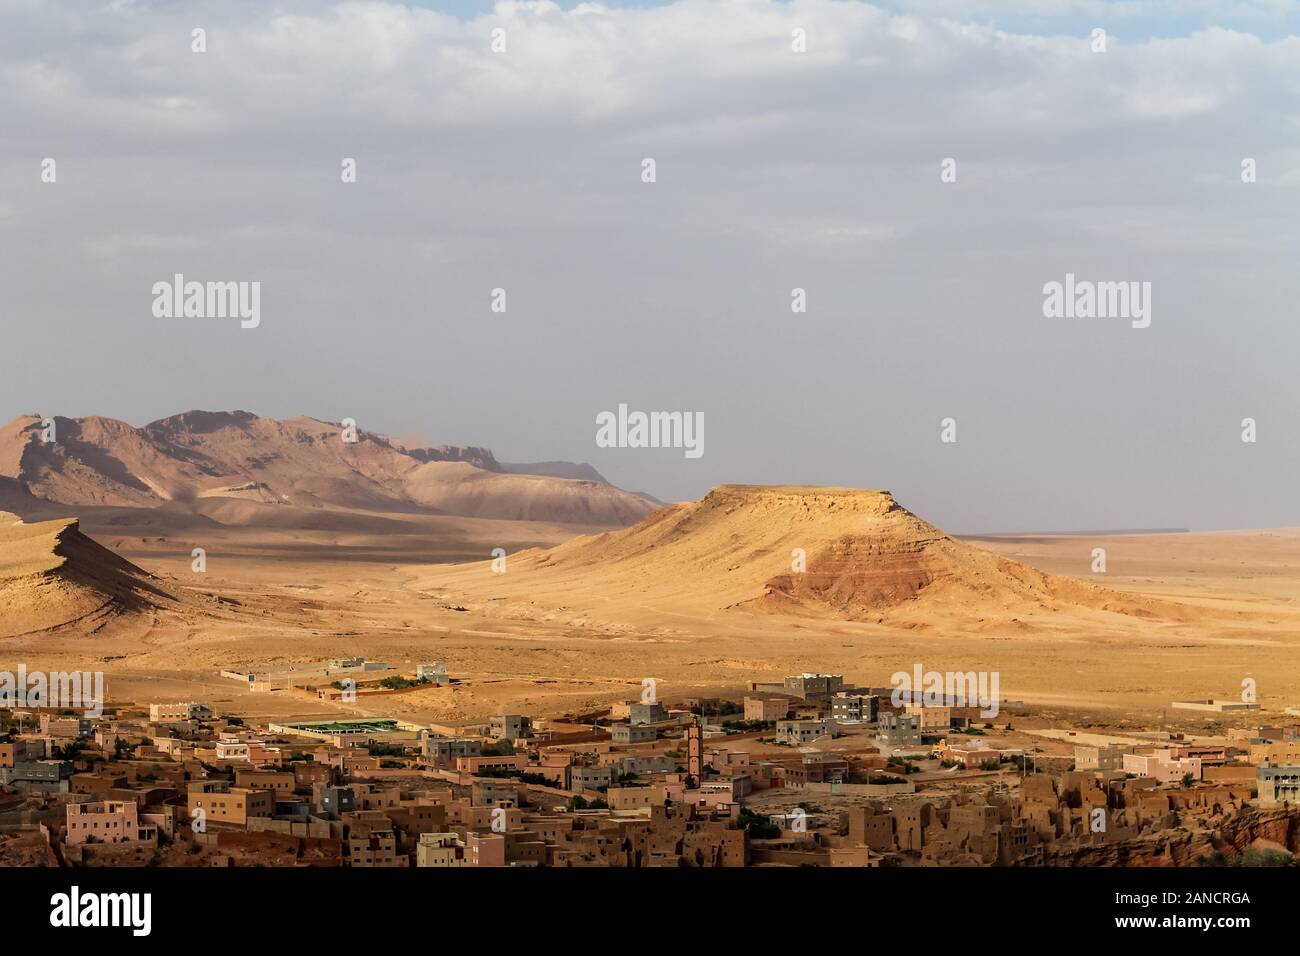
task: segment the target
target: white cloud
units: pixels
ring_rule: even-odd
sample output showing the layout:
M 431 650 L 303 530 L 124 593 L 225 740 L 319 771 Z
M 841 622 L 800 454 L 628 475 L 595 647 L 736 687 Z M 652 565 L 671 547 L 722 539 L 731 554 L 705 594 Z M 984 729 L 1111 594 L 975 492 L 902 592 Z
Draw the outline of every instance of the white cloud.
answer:
M 0 6 L 0 111 L 4 304 L 12 313 L 60 317 L 103 338 L 62 385 L 84 407 L 144 420 L 184 408 L 196 381 L 226 390 L 230 406 L 315 413 L 346 387 L 365 413 L 441 423 L 522 458 L 590 457 L 587 403 L 627 400 L 655 407 L 732 408 L 703 467 L 649 463 L 646 475 L 612 474 L 669 498 L 699 493 L 709 481 L 808 479 L 925 488 L 938 469 L 918 437 L 946 400 L 977 417 L 1002 400 L 1013 412 L 965 434 L 1005 432 L 1002 446 L 970 466 L 1059 489 L 1062 500 L 1100 495 L 1084 473 L 1106 467 L 1105 409 L 1197 407 L 1201 394 L 1171 371 L 1236 360 L 1251 409 L 1300 405 L 1285 347 L 1293 329 L 1268 297 L 1293 302 L 1300 39 L 1253 36 L 1248 23 L 1285 14 L 1291 5 L 1229 4 L 1232 26 L 1150 41 L 1123 27 L 1149 16 L 1149 4 L 1031 1 L 1003 4 L 914 4 L 902 13 L 831 0 L 689 0 L 643 8 L 507 3 L 471 20 L 397 3 L 69 3 L 29 0 Z M 1134 358 L 1145 345 L 1033 322 L 1042 283 L 1069 270 L 1162 280 L 1151 337 L 1165 351 Z M 268 313 L 257 336 L 228 341 L 172 323 L 165 334 L 191 336 L 173 350 L 147 318 L 149 282 L 174 273 L 263 280 Z M 1135 493 L 1136 523 L 1186 525 L 1194 495 L 1169 491 L 1194 436 L 1177 423 L 1148 444 L 1150 496 Z M 1008 462 L 1006 451 L 1065 423 L 1080 442 L 1094 431 L 1102 461 L 1070 467 L 1062 456 Z M 100 406 L 121 392 L 117 369 L 165 352 L 175 364 L 165 396 L 139 389 L 129 410 Z M 1001 492 L 984 488 L 980 498 L 915 502 L 960 527 L 991 527 Z M 0 407 L 29 408 L 43 383 L 22 369 L 0 367 Z M 45 321 L 18 323 L 11 354 L 66 346 Z M 761 450 L 773 443 L 805 447 L 806 472 L 769 472 Z M 783 327 L 793 286 L 809 287 L 808 340 Z M 510 323 L 485 321 L 487 289 L 510 287 Z M 1107 53 L 1092 53 L 1086 28 L 1095 14 L 1115 26 Z M 816 422 L 773 433 L 814 392 L 822 410 Z M 1205 484 L 1198 499 L 1225 514 L 1240 497 Z M 1243 336 L 1215 323 L 1225 309 L 1258 317 Z M 1040 30 L 1016 29 L 1008 16 L 1075 18 Z M 1259 183 L 1245 187 L 1237 174 L 1243 156 L 1259 161 Z M 59 185 L 38 184 L 43 156 L 59 159 Z M 340 184 L 339 161 L 357 157 L 359 182 Z M 1282 487 L 1252 495 L 1259 508 L 1288 500 Z M 208 30 L 208 54 L 189 52 L 193 27 Z M 941 184 L 939 162 L 957 158 L 958 183 Z M 658 183 L 639 182 L 644 156 L 657 159 Z M 508 53 L 490 52 L 492 28 L 507 30 Z M 1055 527 L 1069 516 L 1042 512 L 1024 523 Z M 807 30 L 808 53 L 790 51 L 793 28 Z M 863 426 L 862 407 L 889 409 Z

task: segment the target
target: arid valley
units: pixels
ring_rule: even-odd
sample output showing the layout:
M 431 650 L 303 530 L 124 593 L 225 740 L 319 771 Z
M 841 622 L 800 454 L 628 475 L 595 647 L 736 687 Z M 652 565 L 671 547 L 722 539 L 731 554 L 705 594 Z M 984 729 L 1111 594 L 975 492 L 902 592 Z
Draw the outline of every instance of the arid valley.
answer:
M 469 497 L 458 474 L 431 507 L 419 508 L 376 491 L 367 499 L 327 493 L 332 477 L 314 465 L 291 477 L 283 440 L 298 427 L 286 422 L 261 437 L 247 421 L 209 421 L 191 429 L 230 454 L 236 440 L 262 444 L 239 451 L 260 483 L 173 473 L 149 477 L 155 454 L 103 425 L 97 438 L 83 422 L 65 458 L 40 464 L 31 420 L 8 428 L 10 475 L 0 507 L 49 524 L 33 548 L 54 554 L 64 518 L 80 518 L 80 533 L 139 568 L 138 582 L 80 581 L 108 556 L 72 549 L 69 580 L 22 590 L 34 569 L 0 557 L 7 582 L 0 589 L 0 658 L 47 670 L 103 670 L 111 700 L 203 699 L 228 712 L 267 717 L 368 712 L 365 706 L 250 693 L 217 675 L 224 669 L 278 671 L 358 654 L 406 667 L 431 659 L 446 661 L 459 680 L 452 686 L 420 688 L 383 699 L 384 712 L 416 721 L 478 719 L 507 708 L 549 716 L 584 713 L 625 697 L 651 676 L 665 699 L 695 697 L 805 670 L 834 671 L 869 687 L 918 661 L 937 670 L 1001 671 L 1002 695 L 1097 726 L 1120 727 L 1133 720 L 1173 727 L 1205 725 L 1209 717 L 1168 712 L 1173 699 L 1239 696 L 1244 678 L 1254 678 L 1265 713 L 1300 704 L 1300 530 L 1286 529 L 1192 533 L 949 538 L 905 510 L 906 495 L 841 489 L 723 486 L 700 502 L 659 507 L 601 483 L 489 473 L 466 463 L 419 463 L 417 469 L 462 468 L 482 483 L 507 482 Z M 388 452 L 363 432 L 361 443 L 338 452 L 368 461 Z M 291 503 L 307 473 L 318 482 L 309 505 Z M 315 422 L 312 441 L 330 441 L 338 426 Z M 1106 574 L 1091 572 L 1095 548 L 1107 552 Z M 807 572 L 791 574 L 794 549 L 806 552 Z M 207 556 L 203 573 L 193 571 L 196 547 Z M 70 504 L 33 496 L 33 490 L 77 500 Z M 123 492 L 170 482 L 172 491 Z M 26 448 L 25 480 L 14 476 Z

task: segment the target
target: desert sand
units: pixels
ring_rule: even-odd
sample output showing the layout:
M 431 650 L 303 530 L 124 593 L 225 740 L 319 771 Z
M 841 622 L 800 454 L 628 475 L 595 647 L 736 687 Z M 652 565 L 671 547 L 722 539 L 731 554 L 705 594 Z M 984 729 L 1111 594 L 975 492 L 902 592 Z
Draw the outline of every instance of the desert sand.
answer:
M 664 699 L 704 694 L 809 669 L 843 673 L 849 680 L 878 686 L 919 660 L 927 669 L 998 670 L 1004 696 L 1109 725 L 1160 716 L 1176 698 L 1238 695 L 1242 677 L 1255 677 L 1266 712 L 1300 702 L 1300 531 L 983 540 L 981 546 L 1092 590 L 1090 549 L 1106 546 L 1113 562 L 1100 592 L 1132 596 L 1138 609 L 1169 605 L 1177 610 L 1168 618 L 1100 609 L 1084 603 L 1027 607 L 1023 595 L 958 604 L 948 592 L 871 611 L 881 619 L 854 619 L 835 607 L 728 606 L 712 588 L 694 588 L 698 571 L 667 560 L 659 576 L 645 577 L 639 565 L 544 577 L 534 566 L 551 550 L 585 550 L 590 541 L 551 548 L 581 530 L 558 525 L 429 518 L 400 534 L 383 524 L 374 532 L 335 527 L 283 529 L 263 526 L 165 530 L 134 528 L 114 514 L 115 524 L 97 527 L 99 538 L 150 577 L 149 603 L 110 615 L 72 605 L 68 621 L 0 638 L 0 668 L 103 670 L 114 700 L 202 699 L 228 712 L 258 717 L 379 711 L 250 692 L 216 674 L 223 668 L 276 669 L 358 654 L 412 669 L 419 662 L 444 659 L 460 683 L 381 699 L 384 713 L 408 719 L 454 721 L 509 710 L 544 715 L 581 712 L 636 695 L 643 677 L 655 677 Z M 473 552 L 485 557 L 502 542 L 512 551 L 504 574 L 493 573 L 490 562 L 437 563 Z M 1214 723 L 1214 716 L 1167 713 L 1169 725 Z M 208 550 L 206 574 L 191 571 L 192 547 Z M 0 591 L 16 602 L 13 577 Z
M 1300 530 L 953 539 L 882 490 L 724 485 L 701 500 L 663 507 L 607 484 L 588 466 L 549 461 L 538 468 L 581 478 L 514 474 L 483 449 L 440 446 L 412 450 L 366 432 L 358 446 L 340 447 L 336 426 L 310 419 L 279 422 L 242 413 L 191 412 L 139 429 L 107 419 L 62 419 L 60 448 L 37 444 L 32 418 L 0 429 L 0 490 L 13 514 L 0 518 L 0 669 L 101 670 L 115 702 L 195 698 L 248 717 L 380 712 L 412 720 L 465 721 L 508 710 L 544 716 L 586 712 L 637 694 L 643 678 L 654 677 L 665 700 L 730 690 L 808 670 L 842 673 L 850 682 L 881 687 L 900 669 L 998 671 L 1003 697 L 1115 729 L 1134 719 L 1171 726 L 1223 724 L 1223 717 L 1169 711 L 1173 699 L 1240 696 L 1242 679 L 1254 678 L 1265 715 L 1300 703 Z M 248 691 L 219 671 L 292 669 L 357 654 L 409 671 L 422 662 L 444 660 L 458 683 L 347 705 Z M 1092 551 L 1107 549 L 1107 573 L 1092 573 Z M 203 549 L 205 570 L 195 571 L 194 549 Z

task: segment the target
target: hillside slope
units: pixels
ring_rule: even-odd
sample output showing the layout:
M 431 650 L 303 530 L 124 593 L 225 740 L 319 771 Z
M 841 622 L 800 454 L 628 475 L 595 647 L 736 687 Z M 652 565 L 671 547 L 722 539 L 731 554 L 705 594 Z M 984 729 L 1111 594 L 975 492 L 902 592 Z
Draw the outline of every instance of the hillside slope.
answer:
M 1015 622 L 1019 617 L 1066 607 L 1141 616 L 1179 616 L 1180 609 L 1069 578 L 1051 575 L 950 537 L 898 504 L 888 492 L 841 488 L 730 485 L 717 487 L 700 501 L 664 507 L 630 529 L 580 537 L 550 549 L 531 549 L 509 557 L 508 574 L 484 576 L 481 564 L 450 570 L 438 580 L 478 595 L 574 607 L 630 605 L 705 613 L 739 609 L 759 613 L 907 623 L 957 617 L 966 622 Z M 802 554 L 803 571 L 794 570 Z
M 76 506 L 148 508 L 166 504 L 192 504 L 210 498 L 230 498 L 275 505 L 387 512 L 409 511 L 481 518 L 498 518 L 626 526 L 653 510 L 652 503 L 600 481 L 508 473 L 487 448 L 436 446 L 409 449 L 373 432 L 358 431 L 356 442 L 344 442 L 342 425 L 304 417 L 282 420 L 262 418 L 251 413 L 190 411 L 136 428 L 108 417 L 54 418 L 56 442 L 41 441 L 41 418 L 24 415 L 0 429 L 0 481 L 7 479 L 7 498 L 20 502 L 23 495 Z
M 24 524 L 13 514 L 0 511 L 0 638 L 76 624 L 79 630 L 88 634 L 120 614 L 139 612 L 174 602 L 175 598 L 159 585 L 155 578 L 82 533 L 75 518 Z

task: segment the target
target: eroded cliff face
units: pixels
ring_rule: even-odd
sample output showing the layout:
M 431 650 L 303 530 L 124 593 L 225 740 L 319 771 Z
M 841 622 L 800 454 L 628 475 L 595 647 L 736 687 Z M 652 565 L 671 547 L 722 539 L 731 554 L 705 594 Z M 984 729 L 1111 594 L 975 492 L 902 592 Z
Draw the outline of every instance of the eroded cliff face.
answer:
M 1217 850 L 1230 862 L 1258 841 L 1279 846 L 1293 853 L 1300 851 L 1300 807 L 1250 807 L 1198 820 L 1184 810 L 1180 815 L 1181 825 L 1177 828 L 1109 844 L 1075 845 L 1056 843 L 1046 847 L 1044 863 L 1051 866 L 1107 866 L 1180 867 L 1195 866 L 1200 858 L 1212 856 Z
M 578 538 L 556 547 L 513 556 L 511 582 L 493 581 L 494 593 L 521 581 L 533 601 L 541 588 L 610 594 L 639 593 L 644 604 L 696 609 L 896 623 L 902 626 L 936 627 L 952 621 L 984 627 L 1020 629 L 1022 618 L 1064 610 L 1123 613 L 1148 618 L 1163 612 L 1158 602 L 1043 572 L 949 536 L 900 505 L 888 491 L 804 486 L 722 485 L 698 501 L 665 507 L 631 528 L 598 536 Z
M 522 467 L 508 473 L 487 448 L 445 445 L 409 448 L 382 435 L 357 429 L 353 441 L 343 441 L 343 425 L 302 416 L 283 420 L 263 418 L 246 411 L 217 412 L 189 411 L 136 428 L 125 422 L 97 416 L 53 419 L 56 441 L 44 441 L 44 419 L 28 414 L 0 427 L 0 501 L 31 512 L 33 500 L 79 507 L 205 509 L 230 500 L 301 508 L 430 513 L 508 520 L 546 521 L 615 527 L 632 525 L 654 510 L 655 504 L 600 480 L 575 480 L 525 473 Z M 227 507 L 222 510 L 223 523 L 241 523 L 235 516 L 249 512 Z

